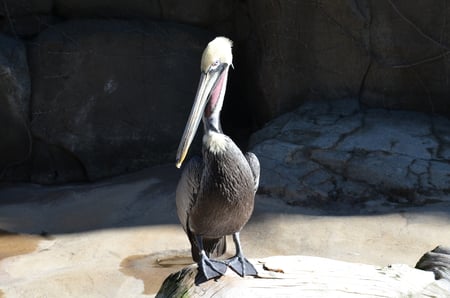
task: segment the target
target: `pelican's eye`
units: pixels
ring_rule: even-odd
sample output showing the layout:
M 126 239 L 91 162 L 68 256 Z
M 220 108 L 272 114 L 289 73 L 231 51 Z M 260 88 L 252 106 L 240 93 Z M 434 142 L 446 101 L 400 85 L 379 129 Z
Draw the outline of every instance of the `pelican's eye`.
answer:
M 221 63 L 220 64 L 220 60 L 216 60 L 215 62 L 211 64 L 209 71 L 213 71 L 217 69 Z

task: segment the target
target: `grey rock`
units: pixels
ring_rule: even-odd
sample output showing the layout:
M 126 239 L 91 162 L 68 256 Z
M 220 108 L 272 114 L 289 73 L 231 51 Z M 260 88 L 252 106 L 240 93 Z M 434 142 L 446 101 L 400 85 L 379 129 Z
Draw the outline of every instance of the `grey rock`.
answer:
M 450 121 L 442 117 L 406 111 L 391 111 L 379 109 L 356 109 L 357 101 L 349 101 L 349 112 L 344 115 L 339 107 L 345 101 L 310 101 L 293 112 L 280 116 L 252 136 L 250 147 L 260 160 L 261 166 L 260 192 L 272 196 L 282 197 L 291 204 L 313 206 L 332 206 L 337 202 L 355 205 L 367 205 L 369 201 L 380 200 L 388 204 L 400 204 L 404 203 L 421 204 L 429 200 L 450 200 L 450 160 L 442 153 L 449 145 L 449 141 L 446 137 L 450 131 Z
M 441 20 L 447 16 L 449 12 L 445 2 L 434 1 L 428 2 L 388 1 L 371 2 L 370 35 L 371 64 L 368 69 L 361 95 L 362 101 L 372 107 L 382 107 L 400 109 L 410 109 L 420 111 L 429 111 L 449 114 L 449 107 L 446 103 L 448 97 L 447 90 L 446 58 L 442 54 L 448 43 L 448 37 L 438 34 L 434 28 L 442 28 Z
M 82 182 L 87 180 L 88 174 L 84 166 L 78 157 L 74 153 L 67 151 L 64 147 L 46 143 L 39 139 L 35 139 L 33 143 L 33 148 L 31 162 L 27 164 L 27 169 L 29 180 L 35 183 L 44 184 L 61 184 L 69 182 Z
M 346 138 L 337 147 L 337 149 L 349 151 L 352 150 L 377 150 L 387 152 L 393 152 L 426 159 L 434 158 L 436 154 L 432 151 L 437 148 L 438 143 L 431 131 L 431 121 L 429 117 L 421 113 L 380 110 L 369 110 L 364 117 L 364 123 L 359 130 Z
M 57 182 L 50 177 L 73 177 L 73 173 L 85 173 L 87 179 L 92 180 L 124 173 L 161 163 L 173 161 L 177 145 L 193 100 L 199 74 L 199 61 L 204 47 L 212 37 L 208 32 L 183 25 L 143 21 L 124 21 L 81 20 L 62 23 L 42 32 L 30 47 L 30 65 L 33 78 L 32 131 L 35 137 L 57 150 L 50 149 L 46 152 L 57 152 L 57 160 L 66 160 L 65 164 L 76 167 L 41 170 L 41 177 L 49 183 Z
M 127 17 L 148 17 L 192 24 L 201 25 L 212 25 L 222 22 L 231 16 L 233 6 L 226 0 L 213 1 L 199 0 L 190 1 L 188 6 L 185 1 L 175 0 L 164 1 L 148 0 L 131 0 L 126 2 L 119 0 L 54 0 L 56 9 L 56 14 L 65 17 L 118 17 L 122 18 Z
M 51 12 L 53 4 L 53 0 L 3 0 L 0 6 L 0 16 L 4 16 L 8 18 L 19 16 L 41 14 L 48 14 Z
M 10 167 L 20 164 L 28 159 L 31 153 L 31 136 L 29 131 L 28 110 L 30 91 L 30 79 L 28 73 L 28 69 L 25 45 L 19 41 L 0 34 L 0 128 L 0 179 L 2 179 Z
M 14 17 L 0 19 L 0 30 L 7 34 L 11 36 L 25 38 L 31 38 L 36 35 L 48 28 L 62 21 L 64 19 L 50 15 L 26 15 L 22 16 L 18 16 L 12 16 Z
M 448 80 L 447 53 L 449 38 L 444 33 L 442 20 L 446 19 L 449 13 L 448 5 L 441 1 L 436 0 L 425 2 L 395 1 L 265 1 L 247 1 L 247 9 L 251 33 L 247 37 L 246 43 L 249 72 L 254 83 L 250 86 L 248 91 L 258 109 L 257 117 L 260 123 L 264 123 L 283 113 L 293 110 L 304 101 L 318 99 L 359 98 L 362 103 L 371 107 L 402 109 L 450 114 L 450 105 L 448 105 Z
M 248 51 L 249 63 L 254 73 L 255 86 L 248 92 L 256 93 L 254 105 L 259 104 L 260 112 L 257 119 L 263 123 L 277 116 L 295 108 L 306 99 L 325 98 L 331 98 L 336 99 L 357 96 L 361 86 L 361 82 L 370 61 L 366 48 L 367 40 L 366 28 L 368 20 L 359 13 L 355 13 L 353 6 L 353 1 L 329 1 L 319 4 L 313 1 L 248 1 L 248 12 L 254 34 L 250 35 Z
M 415 268 L 427 271 L 432 271 L 434 274 L 436 280 L 446 280 L 446 282 L 450 283 L 450 247 L 439 246 L 434 249 L 428 252 L 422 256 L 416 264 Z

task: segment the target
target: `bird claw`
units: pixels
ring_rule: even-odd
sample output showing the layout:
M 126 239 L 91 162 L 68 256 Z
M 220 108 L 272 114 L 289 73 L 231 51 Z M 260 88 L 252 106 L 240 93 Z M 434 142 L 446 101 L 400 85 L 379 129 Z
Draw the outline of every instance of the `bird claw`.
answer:
M 242 277 L 247 276 L 255 276 L 258 274 L 255 268 L 245 257 L 241 255 L 238 255 L 226 261 L 226 262 L 229 267 L 238 274 Z

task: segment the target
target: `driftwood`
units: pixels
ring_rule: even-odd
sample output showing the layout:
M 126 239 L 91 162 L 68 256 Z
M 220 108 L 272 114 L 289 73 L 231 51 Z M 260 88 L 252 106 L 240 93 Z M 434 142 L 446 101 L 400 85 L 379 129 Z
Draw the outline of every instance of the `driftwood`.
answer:
M 418 263 L 416 267 L 421 268 L 421 263 L 425 270 L 417 269 L 401 264 L 397 264 L 384 267 L 339 261 L 317 257 L 301 256 L 277 256 L 252 261 L 258 271 L 258 276 L 241 278 L 231 270 L 219 279 L 196 284 L 197 267 L 193 264 L 167 277 L 160 289 L 156 297 L 286 297 L 450 297 L 450 281 L 449 277 L 450 259 L 449 249 L 441 248 L 436 248 L 435 251 L 425 254 Z

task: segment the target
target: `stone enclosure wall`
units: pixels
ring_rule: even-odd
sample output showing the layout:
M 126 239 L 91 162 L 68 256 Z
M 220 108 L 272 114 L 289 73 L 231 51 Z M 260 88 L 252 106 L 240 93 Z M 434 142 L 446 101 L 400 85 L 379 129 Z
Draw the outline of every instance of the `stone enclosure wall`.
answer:
M 297 107 L 307 100 L 355 98 L 363 106 L 396 109 L 403 109 L 450 115 L 449 60 L 450 35 L 449 30 L 450 5 L 447 1 L 367 0 L 306 0 L 302 1 L 240 0 L 192 1 L 116 0 L 0 0 L 0 180 L 29 181 L 39 183 L 58 183 L 95 180 L 174 160 L 175 152 L 196 90 L 201 52 L 208 41 L 217 35 L 225 35 L 234 40 L 234 64 L 223 114 L 224 129 L 236 139 L 245 141 L 251 133 L 268 121 Z

